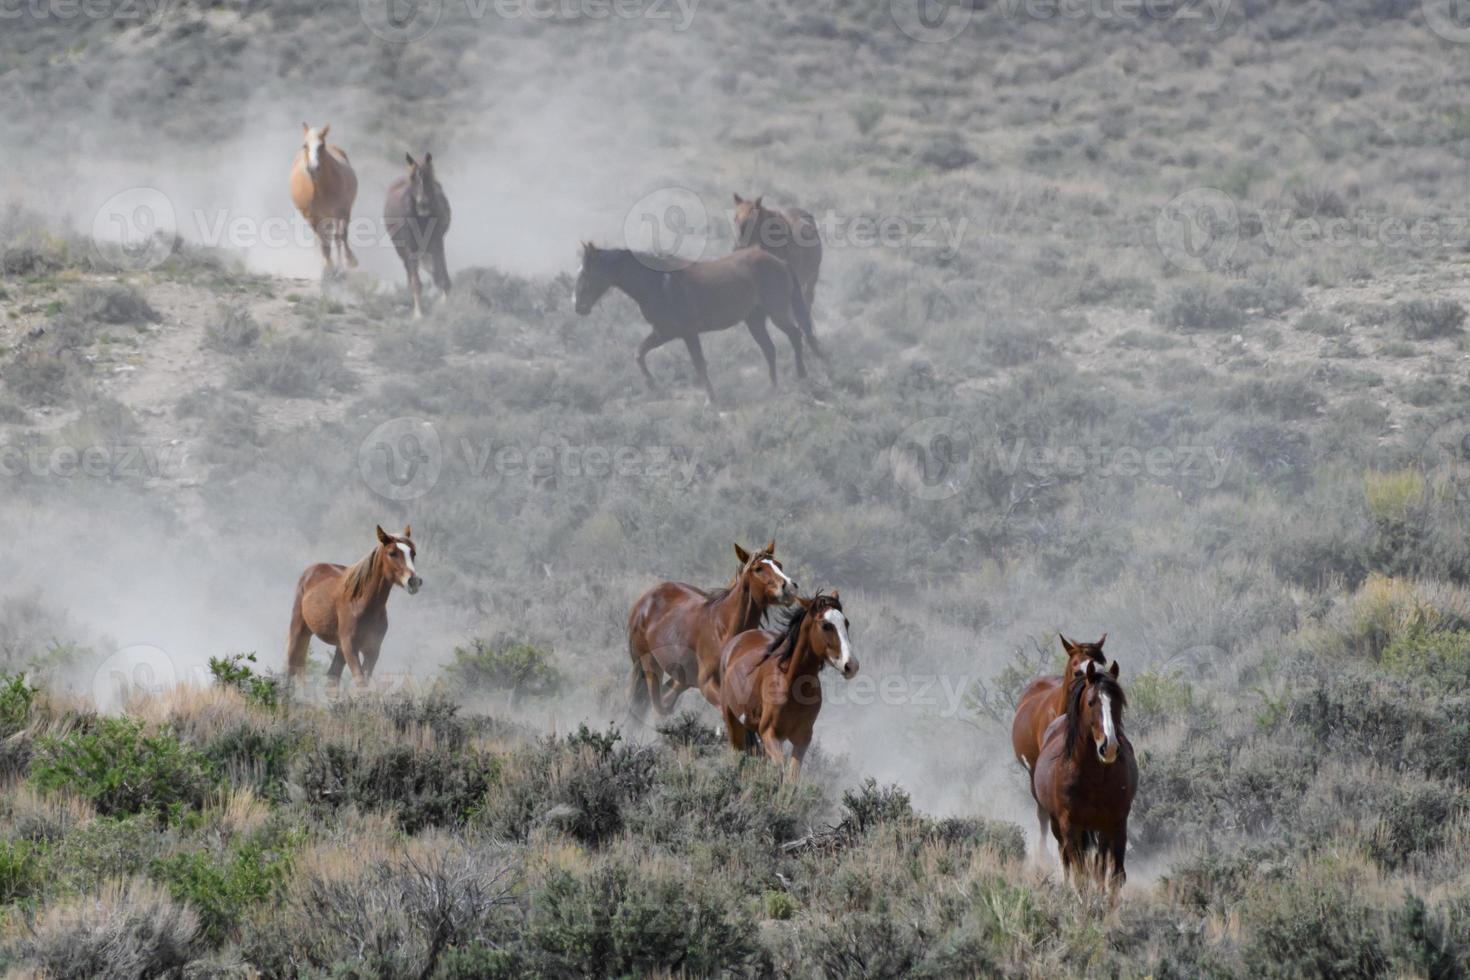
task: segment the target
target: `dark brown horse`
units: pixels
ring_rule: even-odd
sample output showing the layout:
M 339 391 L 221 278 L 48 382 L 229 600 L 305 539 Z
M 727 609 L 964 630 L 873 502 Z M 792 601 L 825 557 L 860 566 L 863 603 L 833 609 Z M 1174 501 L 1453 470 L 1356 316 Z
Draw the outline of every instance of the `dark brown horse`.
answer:
M 720 650 L 725 640 L 736 633 L 759 626 L 768 608 L 789 603 L 796 595 L 797 585 L 785 574 L 772 542 L 752 555 L 736 543 L 735 552 L 740 567 L 732 583 L 724 589 L 707 591 L 682 583 L 664 582 L 648 590 L 633 604 L 628 621 L 628 644 L 632 667 L 629 695 L 635 716 L 643 717 L 650 702 L 659 717 L 669 715 L 682 692 L 696 685 L 710 702 L 718 708 Z M 671 682 L 666 699 L 661 685 L 666 674 Z
M 1032 791 L 1043 821 L 1042 834 L 1049 829 L 1058 844 L 1064 871 L 1073 876 L 1089 870 L 1115 891 L 1126 881 L 1125 859 L 1128 818 L 1140 778 L 1132 746 L 1123 730 L 1124 691 L 1118 682 L 1119 668 L 1116 661 L 1105 671 L 1089 660 L 1068 687 L 1066 713 L 1049 725 L 1032 776 Z
M 814 298 L 823 255 L 823 248 L 815 218 L 806 210 L 766 208 L 762 196 L 747 200 L 735 192 L 734 199 L 737 248 L 755 246 L 770 252 L 784 261 L 800 285 L 809 311 L 814 310 Z
M 1029 772 L 1033 770 L 1040 751 L 1042 737 L 1052 720 L 1065 713 L 1068 682 L 1080 672 L 1088 660 L 1106 667 L 1106 658 L 1102 650 L 1107 637 L 1105 632 L 1096 643 L 1075 643 L 1064 636 L 1058 635 L 1067 658 L 1063 674 L 1040 677 L 1030 683 L 1022 692 L 1018 701 L 1012 732 L 1013 747 L 1016 757 Z
M 386 607 L 389 594 L 396 584 L 414 595 L 423 584 L 414 567 L 416 552 L 409 525 L 400 534 L 392 535 L 377 527 L 378 545 L 352 567 L 321 562 L 307 568 L 298 582 L 291 618 L 287 656 L 288 676 L 294 679 L 304 675 L 312 634 L 336 650 L 327 674 L 330 688 L 336 690 L 345 663 L 359 687 L 365 687 L 372 676 L 388 626 Z
M 414 318 L 420 318 L 422 287 L 419 268 L 426 258 L 430 261 L 433 281 L 446 296 L 450 292 L 451 284 L 444 252 L 444 239 L 451 222 L 451 209 L 446 196 L 434 173 L 432 153 L 426 153 L 421 163 L 408 154 L 406 158 L 409 171 L 390 184 L 384 208 L 385 227 L 405 268 L 412 297 Z
M 799 285 L 781 259 L 759 249 L 743 249 L 717 259 L 670 269 L 668 261 L 626 249 L 600 249 L 589 242 L 583 245 L 582 265 L 575 285 L 574 304 L 578 314 L 587 315 L 609 288 L 618 288 L 632 298 L 654 331 L 638 346 L 637 363 L 651 390 L 655 384 L 646 364 L 647 353 L 673 340 L 683 340 L 711 403 L 715 401 L 698 335 L 723 330 L 743 321 L 765 356 L 772 385 L 776 385 L 775 347 L 765 326 L 768 317 L 792 343 L 798 377 L 807 376 L 802 351 L 802 335 L 814 343 L 810 315 Z
M 812 740 L 814 725 L 823 704 L 819 672 L 830 663 L 846 680 L 856 675 L 859 666 L 849 643 L 849 624 L 836 591 L 829 595 L 819 593 L 810 600 L 797 599 L 799 605 L 779 631 L 751 629 L 731 637 L 722 647 L 721 707 L 731 745 L 738 751 L 750 749 L 754 733 L 771 761 L 784 761 L 786 741 L 792 745 L 790 771 L 792 779 L 799 777 L 802 761 Z

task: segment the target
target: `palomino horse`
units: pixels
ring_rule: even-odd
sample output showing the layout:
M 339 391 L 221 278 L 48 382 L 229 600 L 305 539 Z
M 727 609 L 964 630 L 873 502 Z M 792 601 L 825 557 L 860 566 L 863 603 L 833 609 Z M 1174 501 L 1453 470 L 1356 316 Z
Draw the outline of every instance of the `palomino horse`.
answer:
M 293 202 L 316 234 L 325 263 L 324 277 L 334 273 L 332 245 L 338 246 L 338 263 L 354 269 L 358 263 L 347 241 L 351 212 L 357 192 L 357 179 L 344 151 L 326 143 L 330 125 L 315 129 L 303 121 L 303 143 L 294 160 L 290 178 L 290 189 Z
M 288 674 L 292 679 L 304 674 L 311 635 L 336 648 L 328 673 L 329 687 L 336 689 L 345 663 L 359 687 L 365 687 L 372 676 L 388 626 L 386 607 L 389 593 L 396 584 L 414 595 L 423 584 L 413 565 L 417 551 L 408 525 L 400 534 L 392 535 L 377 527 L 378 545 L 351 568 L 336 564 L 320 563 L 309 566 L 300 578 L 295 595 L 288 642 Z
M 1045 835 L 1048 828 L 1058 843 L 1064 871 L 1074 875 L 1084 870 L 1090 858 L 1097 862 L 1094 872 L 1116 890 L 1126 881 L 1125 860 L 1127 823 L 1139 778 L 1132 745 L 1123 731 L 1124 692 L 1118 681 L 1119 667 L 1116 661 L 1105 671 L 1089 660 L 1068 688 L 1066 713 L 1048 726 L 1032 776 L 1032 788 Z
M 1052 675 L 1036 679 L 1025 688 L 1019 697 L 1012 732 L 1013 747 L 1016 757 L 1029 772 L 1033 770 L 1041 745 L 1042 737 L 1052 720 L 1065 713 L 1068 682 L 1078 674 L 1089 660 L 1105 666 L 1107 661 L 1102 649 L 1108 635 L 1104 633 L 1096 643 L 1076 643 L 1061 635 L 1060 640 L 1067 657 L 1063 675 Z
M 575 285 L 574 304 L 578 314 L 587 315 L 610 287 L 617 287 L 636 302 L 653 331 L 638 347 L 636 361 L 650 389 L 655 385 L 646 363 L 647 353 L 675 339 L 684 342 L 711 403 L 715 401 L 698 335 L 723 330 L 743 321 L 765 356 L 772 385 L 776 384 L 775 348 L 765 325 L 767 316 L 789 339 L 793 347 L 798 378 L 807 375 L 802 352 L 802 335 L 813 341 L 811 318 L 800 287 L 783 261 L 759 249 L 743 249 L 714 260 L 695 262 L 683 268 L 661 269 L 661 259 L 626 249 L 600 249 L 588 242 L 583 245 L 582 265 Z
M 734 193 L 737 248 L 755 246 L 772 253 L 785 262 L 800 286 L 809 311 L 814 310 L 814 297 L 823 254 L 823 249 L 815 219 L 809 212 L 796 208 L 784 210 L 764 207 L 763 196 L 750 200 Z M 816 342 L 812 341 L 813 349 L 820 355 Z
M 789 604 L 798 590 L 775 557 L 775 539 L 753 555 L 737 544 L 733 547 L 740 567 L 732 583 L 724 589 L 705 591 L 683 583 L 664 582 L 648 590 L 633 604 L 628 621 L 628 644 L 632 667 L 629 695 L 635 715 L 644 715 L 650 701 L 658 717 L 668 716 L 684 690 L 697 686 L 709 701 L 718 708 L 720 649 L 725 640 L 736 633 L 758 627 L 770 606 Z M 672 680 L 666 701 L 661 689 L 665 673 Z
M 812 740 L 814 725 L 822 706 L 821 669 L 831 663 L 847 680 L 856 675 L 859 666 L 849 643 L 849 622 L 843 611 L 837 591 L 828 596 L 819 592 L 810 600 L 797 598 L 798 605 L 779 632 L 758 629 L 748 630 L 728 639 L 721 653 L 722 665 L 721 706 L 731 746 L 738 751 L 748 750 L 752 733 L 758 736 L 770 760 L 783 762 L 785 741 L 792 745 L 790 771 L 793 779 L 799 776 L 802 761 Z
M 384 208 L 385 227 L 405 268 L 412 297 L 414 319 L 421 318 L 421 290 L 420 267 L 425 258 L 430 259 L 433 282 L 447 296 L 451 286 L 444 250 L 444 238 L 451 222 L 451 212 L 448 200 L 434 174 L 432 153 L 426 153 L 421 163 L 406 154 L 409 171 L 390 184 Z

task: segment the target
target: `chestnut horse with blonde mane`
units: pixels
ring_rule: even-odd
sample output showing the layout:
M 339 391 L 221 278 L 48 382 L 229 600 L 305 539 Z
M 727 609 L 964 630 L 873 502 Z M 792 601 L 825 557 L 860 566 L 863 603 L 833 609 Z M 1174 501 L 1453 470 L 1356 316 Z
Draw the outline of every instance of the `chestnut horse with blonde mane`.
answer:
M 345 663 L 358 687 L 365 687 L 372 676 L 388 626 L 386 606 L 392 587 L 399 586 L 415 595 L 423 583 L 415 568 L 416 548 L 409 525 L 399 534 L 389 534 L 379 526 L 376 530 L 378 545 L 352 567 L 322 562 L 308 567 L 298 582 L 291 617 L 287 656 L 288 677 L 295 679 L 304 675 L 312 635 L 336 649 L 328 674 L 329 688 L 336 690 Z
M 1067 688 L 1065 713 L 1048 726 L 1032 775 L 1032 790 L 1043 825 L 1057 841 L 1064 871 L 1072 877 L 1090 871 L 1114 893 L 1126 882 L 1125 862 L 1128 819 L 1140 778 L 1132 745 L 1123 730 L 1124 691 L 1118 682 L 1119 666 L 1115 660 L 1106 671 L 1089 659 Z
M 790 777 L 796 779 L 813 736 L 814 725 L 823 704 L 819 672 L 830 663 L 847 680 L 856 675 L 859 668 L 849 640 L 849 623 L 835 589 L 831 596 L 819 592 L 810 600 L 797 598 L 798 606 L 778 631 L 752 629 L 731 637 L 722 647 L 721 707 L 731 745 L 737 751 L 751 751 L 754 734 L 772 762 L 785 761 L 784 743 L 791 743 Z
M 345 152 L 340 147 L 326 143 L 330 128 L 329 124 L 316 129 L 303 121 L 303 143 L 294 160 L 290 176 L 290 190 L 293 203 L 314 231 L 325 262 L 324 278 L 334 274 L 333 245 L 337 247 L 338 264 L 355 269 L 358 263 L 347 239 L 352 211 L 357 192 L 357 178 Z
M 765 357 L 772 386 L 777 385 L 775 347 L 766 328 L 767 317 L 792 343 L 798 378 L 807 376 L 802 350 L 803 335 L 815 346 L 810 315 L 800 286 L 782 260 L 760 249 L 743 249 L 716 259 L 683 264 L 626 249 L 600 249 L 588 241 L 583 245 L 582 264 L 574 288 L 574 308 L 579 315 L 588 315 L 601 297 L 612 287 L 625 292 L 637 305 L 653 331 L 640 345 L 635 358 L 650 390 L 656 389 L 645 360 L 649 352 L 673 340 L 683 341 L 711 404 L 716 401 L 699 338 L 701 334 L 723 330 L 743 321 Z
M 759 626 L 770 606 L 790 603 L 798 589 L 775 558 L 775 539 L 753 555 L 737 544 L 733 547 L 741 568 L 727 588 L 709 591 L 678 582 L 663 582 L 644 593 L 632 606 L 628 622 L 628 646 L 632 667 L 628 693 L 635 717 L 643 718 L 650 703 L 658 717 L 668 716 L 683 691 L 697 686 L 711 704 L 719 707 L 720 650 L 727 637 Z M 661 685 L 666 674 L 671 683 L 666 694 Z

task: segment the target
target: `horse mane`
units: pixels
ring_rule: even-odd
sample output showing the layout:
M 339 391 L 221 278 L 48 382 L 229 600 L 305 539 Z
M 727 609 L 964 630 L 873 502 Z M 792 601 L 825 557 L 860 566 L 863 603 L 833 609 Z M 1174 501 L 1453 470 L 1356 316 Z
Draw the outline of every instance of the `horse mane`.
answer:
M 371 579 L 377 556 L 382 546 L 375 547 L 365 556 L 346 571 L 346 587 L 349 597 L 355 599 L 361 597 Z
M 813 597 L 809 606 L 797 605 L 778 626 L 776 638 L 767 646 L 766 656 L 778 655 L 780 665 L 786 666 L 794 652 L 795 646 L 805 620 L 809 614 L 813 615 L 829 609 L 836 609 L 840 611 L 842 607 L 837 597 L 818 591 Z
M 1066 727 L 1064 749 L 1068 758 L 1073 754 L 1077 740 L 1080 736 L 1082 695 L 1088 683 L 1085 674 L 1076 677 L 1071 681 L 1067 696 Z M 1121 707 L 1126 707 L 1127 702 L 1126 695 L 1117 679 L 1107 672 L 1099 671 L 1094 673 L 1092 682 Z

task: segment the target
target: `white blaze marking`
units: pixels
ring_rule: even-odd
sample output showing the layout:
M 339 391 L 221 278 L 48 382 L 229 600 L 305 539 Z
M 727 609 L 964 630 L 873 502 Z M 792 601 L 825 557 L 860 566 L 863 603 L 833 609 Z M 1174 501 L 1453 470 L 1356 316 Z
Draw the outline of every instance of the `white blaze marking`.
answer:
M 1106 743 L 1111 743 L 1115 741 L 1114 723 L 1111 708 L 1110 696 L 1106 694 L 1100 694 L 1100 703 L 1103 714 L 1103 727 Z
M 319 153 L 322 143 L 319 141 L 314 141 L 308 144 L 308 165 L 309 169 L 314 170 L 318 168 L 319 164 Z
M 792 586 L 792 581 L 770 558 L 762 559 L 762 562 L 771 568 L 780 579 L 784 590 L 789 590 Z
M 408 570 L 401 580 L 401 584 L 406 584 L 416 573 L 410 547 L 401 541 L 397 543 L 397 549 L 402 555 Z
M 833 625 L 837 633 L 839 641 L 840 657 L 835 665 L 845 674 L 851 663 L 852 658 L 845 618 L 840 610 L 828 609 L 824 614 L 824 619 Z

